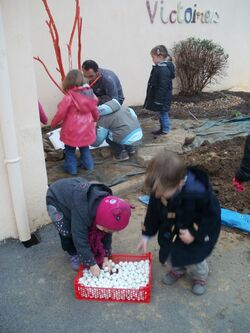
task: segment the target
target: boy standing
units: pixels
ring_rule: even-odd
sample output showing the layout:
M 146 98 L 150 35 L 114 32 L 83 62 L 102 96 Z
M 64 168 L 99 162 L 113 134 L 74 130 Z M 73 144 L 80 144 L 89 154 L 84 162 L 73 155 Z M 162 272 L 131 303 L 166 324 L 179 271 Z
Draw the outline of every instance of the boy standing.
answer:
M 208 267 L 206 259 L 211 253 L 217 241 L 219 235 L 221 222 L 220 217 L 220 206 L 218 201 L 212 190 L 207 174 L 200 170 L 193 167 L 186 168 L 180 156 L 172 152 L 164 151 L 155 156 L 150 162 L 147 169 L 145 184 L 149 190 L 150 194 L 150 199 L 142 231 L 142 238 L 138 245 L 138 250 L 147 251 L 147 245 L 148 239 L 158 233 L 158 241 L 160 246 L 159 257 L 160 262 L 163 264 L 169 259 L 171 269 L 162 280 L 164 284 L 171 285 L 177 281 L 188 269 L 191 274 L 193 279 L 193 285 L 192 290 L 195 295 L 202 295 L 205 291 L 205 285 L 207 281 L 208 273 Z

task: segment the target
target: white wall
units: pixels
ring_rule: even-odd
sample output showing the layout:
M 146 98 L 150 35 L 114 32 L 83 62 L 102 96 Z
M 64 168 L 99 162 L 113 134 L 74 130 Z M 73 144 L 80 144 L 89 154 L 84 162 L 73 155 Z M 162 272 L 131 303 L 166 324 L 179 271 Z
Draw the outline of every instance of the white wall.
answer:
M 7 174 L 6 166 L 3 162 L 5 158 L 4 156 L 2 140 L 1 139 L 1 131 L 0 134 L 0 171 L 1 179 L 0 202 L 0 240 L 3 239 L 10 237 L 17 237 L 17 230 L 16 226 L 14 222 L 15 220 L 14 213 L 12 209 L 11 197 L 10 194 L 8 181 Z
M 5 38 L 5 46 L 1 45 L 1 50 L 7 58 L 10 87 L 18 147 L 18 152 L 21 159 L 21 169 L 25 198 L 31 231 L 49 221 L 46 212 L 45 197 L 47 186 L 47 178 L 44 157 L 40 125 L 37 106 L 37 95 L 31 44 L 29 18 L 29 2 L 25 0 L 16 0 L 14 1 L 2 0 L 0 5 L 2 10 L 4 34 Z M 13 207 L 11 199 L 6 169 L 4 162 L 5 157 L 2 140 L 0 139 L 0 175 L 1 179 L 0 216 L 0 240 L 9 237 L 17 237 Z M 2 138 L 3 133 L 0 133 L 0 138 Z
M 179 3 L 185 8 L 190 6 L 193 10 L 196 3 L 197 11 L 204 11 L 208 9 L 219 12 L 219 23 L 203 24 L 199 22 L 192 24 L 183 23 L 167 24 L 162 23 L 160 17 L 161 1 L 150 0 L 152 11 L 155 2 L 159 3 L 153 25 L 150 21 L 146 5 L 146 0 L 81 0 L 80 2 L 83 19 L 83 42 L 82 60 L 91 58 L 97 61 L 100 66 L 114 70 L 119 76 L 123 86 L 127 104 L 134 105 L 140 105 L 144 102 L 146 85 L 151 68 L 150 50 L 154 46 L 163 42 L 170 50 L 174 43 L 191 36 L 210 39 L 220 44 L 229 55 L 229 66 L 227 72 L 227 76 L 211 89 L 226 89 L 235 86 L 250 86 L 250 65 L 248 59 L 250 48 L 248 29 L 248 14 L 250 10 L 250 1 L 242 0 L 240 3 L 232 0 L 209 0 L 183 1 Z M 45 23 L 46 15 L 42 2 L 30 0 L 32 19 L 32 41 L 34 55 L 38 55 L 44 60 L 55 77 L 60 81 L 59 76 L 55 69 L 56 65 L 54 53 L 48 29 Z M 55 19 L 60 34 L 62 51 L 66 72 L 68 68 L 66 47 L 73 23 L 75 0 L 60 0 L 60 6 L 57 0 L 49 0 L 48 2 Z M 39 97 L 51 118 L 56 110 L 56 105 L 62 95 L 52 84 L 39 64 L 35 63 L 35 67 Z M 173 10 L 177 8 L 178 0 L 163 0 L 164 18 Z

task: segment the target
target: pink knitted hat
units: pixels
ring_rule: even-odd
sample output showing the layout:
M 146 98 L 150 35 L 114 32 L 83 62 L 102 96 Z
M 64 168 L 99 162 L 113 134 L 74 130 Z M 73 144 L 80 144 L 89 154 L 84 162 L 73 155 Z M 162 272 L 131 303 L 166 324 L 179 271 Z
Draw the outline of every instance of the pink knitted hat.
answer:
M 128 225 L 131 214 L 131 206 L 121 198 L 114 196 L 105 196 L 101 201 L 97 209 L 95 221 L 96 224 L 104 227 L 113 231 L 118 231 L 124 229 Z

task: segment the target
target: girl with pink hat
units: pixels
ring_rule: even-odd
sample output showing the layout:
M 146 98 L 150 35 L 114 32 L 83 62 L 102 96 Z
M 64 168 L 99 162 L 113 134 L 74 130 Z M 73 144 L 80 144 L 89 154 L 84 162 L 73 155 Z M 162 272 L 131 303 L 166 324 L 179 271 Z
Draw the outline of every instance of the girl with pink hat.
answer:
M 46 201 L 48 213 L 58 232 L 60 237 L 63 250 L 69 252 L 71 265 L 74 270 L 78 270 L 81 263 L 86 267 L 89 267 L 91 272 L 95 276 L 99 276 L 101 267 L 109 266 L 108 259 L 111 253 L 112 233 L 124 229 L 128 225 L 131 214 L 131 205 L 120 198 L 112 195 L 111 189 L 105 185 L 97 182 L 90 182 L 83 178 L 79 177 L 58 180 L 50 185 L 47 192 Z

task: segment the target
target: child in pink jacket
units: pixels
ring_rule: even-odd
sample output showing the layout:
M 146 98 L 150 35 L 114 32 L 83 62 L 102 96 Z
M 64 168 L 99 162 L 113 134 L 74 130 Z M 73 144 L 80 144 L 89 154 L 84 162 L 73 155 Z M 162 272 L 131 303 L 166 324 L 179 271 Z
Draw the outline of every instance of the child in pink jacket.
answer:
M 77 161 L 75 153 L 76 147 L 79 147 L 81 167 L 88 170 L 92 170 L 94 168 L 94 164 L 89 147 L 96 139 L 96 123 L 98 119 L 97 100 L 90 87 L 83 87 L 84 80 L 82 72 L 78 70 L 70 70 L 63 82 L 63 88 L 66 93 L 61 102 L 59 103 L 57 112 L 51 123 L 51 127 L 55 127 L 61 123 L 61 128 L 60 139 L 65 145 L 65 161 L 64 165 L 65 171 L 72 175 L 77 175 Z
M 48 118 L 40 102 L 38 100 L 38 106 L 39 114 L 40 122 L 45 125 L 47 125 L 48 121 Z

